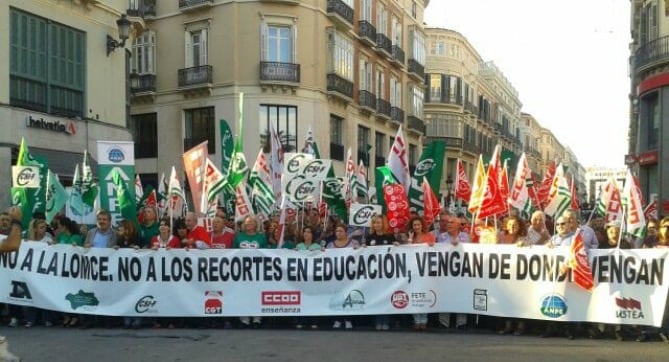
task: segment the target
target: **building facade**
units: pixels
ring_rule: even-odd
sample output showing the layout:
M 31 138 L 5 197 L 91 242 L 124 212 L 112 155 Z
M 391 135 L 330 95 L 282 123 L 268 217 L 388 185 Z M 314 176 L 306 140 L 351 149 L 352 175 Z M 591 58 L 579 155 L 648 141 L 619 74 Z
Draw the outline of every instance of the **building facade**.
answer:
M 632 0 L 631 5 L 631 26 L 632 42 L 630 46 L 630 75 L 631 79 L 630 102 L 630 118 L 628 138 L 628 151 L 625 162 L 638 176 L 641 189 L 647 201 L 653 193 L 658 196 L 658 214 L 669 214 L 669 147 L 665 146 L 669 140 L 669 5 L 666 1 L 656 0 Z
M 0 180 L 0 188 L 7 190 L 0 199 L 0 207 L 9 205 L 9 190 L 11 186 L 11 167 L 16 161 L 18 148 L 23 137 L 32 154 L 45 158 L 53 172 L 58 174 L 64 184 L 71 182 L 75 164 L 82 162 L 84 149 L 89 151 L 95 158 L 97 140 L 132 140 L 127 128 L 127 110 L 126 91 L 127 87 L 126 66 L 127 54 L 121 48 L 107 54 L 106 41 L 108 36 L 119 41 L 117 21 L 126 10 L 127 1 L 102 1 L 6 0 L 0 3 L 0 15 L 5 31 L 0 32 L 0 44 L 6 44 L 6 51 L 0 52 L 0 116 L 6 127 L 0 134 L 0 163 L 3 170 Z
M 260 148 L 266 146 L 271 123 L 277 129 L 285 151 L 292 152 L 302 150 L 307 131 L 311 128 L 322 158 L 344 161 L 348 148 L 352 150 L 355 161 L 363 160 L 370 170 L 385 163 L 390 147 L 400 125 L 408 142 L 410 166 L 417 163 L 424 133 L 423 112 L 424 92 L 425 38 L 422 23 L 427 0 L 414 1 L 336 0 L 233 1 L 227 0 L 145 1 L 139 15 L 147 26 L 132 44 L 131 79 L 132 87 L 131 128 L 136 144 L 137 171 L 150 183 L 173 166 L 182 168 L 181 156 L 184 150 L 208 140 L 210 158 L 220 165 L 220 121 L 226 121 L 235 135 L 242 135 L 246 159 L 252 164 Z M 343 172 L 343 162 L 334 162 L 338 174 Z M 244 92 L 243 110 L 239 105 L 239 94 Z M 243 127 L 239 130 L 238 121 L 243 113 Z

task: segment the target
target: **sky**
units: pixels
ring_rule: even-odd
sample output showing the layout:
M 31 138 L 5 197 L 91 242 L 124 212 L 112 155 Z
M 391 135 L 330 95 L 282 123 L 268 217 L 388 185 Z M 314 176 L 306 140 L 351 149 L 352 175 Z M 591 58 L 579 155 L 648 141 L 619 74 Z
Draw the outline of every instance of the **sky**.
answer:
M 630 0 L 431 0 L 425 11 L 424 20 L 427 26 L 454 30 L 462 34 L 477 51 L 484 61 L 493 61 L 518 92 L 523 112 L 533 115 L 542 126 L 551 130 L 563 146 L 570 148 L 582 166 L 624 167 L 624 156 L 627 152 L 627 140 L 630 81 L 628 75 L 630 32 Z

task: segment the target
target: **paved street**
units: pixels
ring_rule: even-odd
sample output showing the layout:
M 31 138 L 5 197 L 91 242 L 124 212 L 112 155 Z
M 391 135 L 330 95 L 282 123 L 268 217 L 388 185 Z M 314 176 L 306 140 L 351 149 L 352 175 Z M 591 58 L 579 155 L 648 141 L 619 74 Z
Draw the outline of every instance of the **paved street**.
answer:
M 118 361 L 273 361 L 493 361 L 497 362 L 548 361 L 666 361 L 669 354 L 669 345 L 659 342 L 641 343 L 630 341 L 576 339 L 572 341 L 562 338 L 541 339 L 535 336 L 512 337 L 479 331 L 460 333 L 437 330 L 419 334 L 408 330 L 384 332 L 364 331 L 341 332 L 328 330 L 306 331 L 273 329 L 269 330 L 151 329 L 132 331 L 117 329 L 95 329 L 87 330 L 37 327 L 30 329 L 1 327 L 0 332 L 8 338 L 11 350 L 25 361 L 93 361 L 97 362 Z

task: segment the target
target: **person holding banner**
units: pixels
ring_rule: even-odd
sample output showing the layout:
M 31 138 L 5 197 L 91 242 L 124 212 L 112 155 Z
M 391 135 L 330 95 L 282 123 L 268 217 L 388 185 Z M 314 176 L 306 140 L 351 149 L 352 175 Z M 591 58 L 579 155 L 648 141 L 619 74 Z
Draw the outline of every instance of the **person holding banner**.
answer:
M 186 238 L 182 240 L 183 247 L 186 248 L 209 249 L 211 242 L 210 235 L 202 225 L 198 225 L 198 218 L 194 212 L 187 212 L 185 219 L 185 224 L 187 228 L 188 232 Z
M 335 239 L 332 241 L 327 243 L 325 247 L 327 249 L 348 248 L 352 248 L 357 249 L 359 246 L 356 240 L 348 237 L 347 232 L 347 227 L 344 223 L 340 223 L 335 226 Z M 353 330 L 353 325 L 351 319 L 345 316 L 344 321 L 344 326 L 346 330 Z M 342 321 L 335 318 L 332 329 L 340 329 L 342 326 Z
M 234 230 L 226 226 L 224 215 L 217 213 L 214 217 L 212 223 L 211 248 L 216 249 L 228 249 L 232 248 L 235 235 Z
M 384 215 L 374 214 L 370 220 L 370 231 L 368 235 L 365 239 L 367 241 L 362 245 L 377 246 L 387 246 L 400 245 L 395 236 L 395 235 L 389 232 L 388 220 Z M 390 315 L 375 315 L 375 330 L 390 330 Z
M 22 237 L 22 212 L 20 208 L 12 205 L 7 212 L 2 214 L 7 216 L 9 226 L 5 228 L 0 236 L 0 252 L 5 253 L 18 251 L 21 245 Z M 5 350 L 3 354 L 0 357 L 4 360 L 21 360 L 8 350 Z M 7 343 L 5 336 L 0 336 L 0 343 Z
M 530 225 L 527 230 L 527 237 L 525 238 L 526 244 L 522 245 L 523 246 L 541 245 L 546 243 L 551 237 L 550 233 L 546 225 L 546 217 L 543 211 L 538 210 L 533 212 L 530 219 Z
M 455 247 L 460 243 L 467 243 L 471 242 L 470 236 L 468 233 L 460 231 L 460 220 L 454 215 L 447 211 L 443 211 L 440 215 L 440 224 L 439 233 L 436 239 L 438 243 L 444 243 L 449 244 Z M 465 330 L 467 327 L 467 314 L 457 313 L 455 327 L 459 330 Z M 439 313 L 439 320 L 440 324 L 447 328 L 450 327 L 451 313 Z M 445 228 L 445 232 L 441 232 Z
M 266 249 L 268 246 L 266 238 L 264 234 L 258 232 L 258 219 L 253 215 L 249 215 L 244 218 L 243 225 L 243 231 L 238 233 L 235 238 L 233 245 L 233 248 L 238 249 Z M 261 317 L 256 316 L 251 319 L 250 317 L 240 317 L 240 321 L 244 327 L 248 327 L 252 325 L 253 328 L 260 328 L 262 321 Z
M 170 228 L 170 220 L 166 218 L 162 218 L 159 223 L 159 234 L 153 237 L 151 241 L 151 249 L 155 251 L 155 250 L 164 249 L 181 248 L 181 243 L 178 237 L 172 234 Z
M 415 217 L 410 220 L 409 225 L 411 229 L 408 233 L 408 243 L 417 245 L 422 244 L 426 244 L 434 247 L 436 240 L 435 236 L 427 231 L 427 227 L 423 219 L 419 217 Z M 423 331 L 427 330 L 428 317 L 428 313 L 419 313 L 413 314 L 414 326 L 414 330 L 419 331 Z
M 142 209 L 143 217 L 138 229 L 138 244 L 140 248 L 147 248 L 151 246 L 151 242 L 154 236 L 159 235 L 159 223 L 157 219 L 157 211 L 155 207 L 146 205 Z
M 498 234 L 498 244 L 514 244 L 520 246 L 528 244 L 527 237 L 527 228 L 525 222 L 516 215 L 511 215 L 503 221 L 503 228 L 502 232 Z M 498 334 L 503 335 L 514 333 L 512 334 L 516 336 L 524 335 L 526 326 L 525 321 L 518 319 L 505 319 L 504 324 L 504 328 L 498 331 Z M 517 327 L 514 331 L 513 325 L 515 320 L 517 323 Z
M 320 244 L 315 242 L 313 229 L 310 225 L 305 225 L 302 230 L 301 241 L 295 246 L 295 250 L 302 252 L 317 251 L 323 251 L 324 249 Z M 305 317 L 300 317 L 296 318 L 296 323 L 295 327 L 298 329 L 302 329 L 305 326 L 310 325 L 310 329 L 318 329 L 317 317 L 309 316 Z
M 669 248 L 669 216 L 666 216 L 660 220 L 659 227 L 654 245 L 651 248 Z M 664 342 L 669 344 L 669 303 L 666 303 L 661 327 L 657 331 L 658 337 Z M 637 339 L 638 342 L 645 342 L 649 340 L 649 331 L 641 328 L 639 337 Z M 644 244 L 643 248 L 649 248 L 649 247 Z

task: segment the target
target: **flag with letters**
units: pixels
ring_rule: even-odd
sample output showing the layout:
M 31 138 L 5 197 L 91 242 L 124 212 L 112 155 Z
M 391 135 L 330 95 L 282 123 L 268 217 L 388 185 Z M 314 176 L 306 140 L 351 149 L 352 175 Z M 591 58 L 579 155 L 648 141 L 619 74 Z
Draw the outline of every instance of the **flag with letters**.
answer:
M 626 178 L 621 197 L 622 205 L 624 209 L 623 212 L 625 216 L 625 232 L 630 235 L 639 238 L 645 237 L 646 225 L 646 221 L 643 210 L 643 203 L 644 203 L 638 179 L 637 179 L 628 168 Z
M 472 193 L 472 189 L 470 184 L 467 178 L 463 164 L 461 159 L 457 159 L 457 171 L 455 183 L 455 197 L 467 202 L 471 199 Z M 482 167 L 482 159 L 480 159 L 481 165 Z
M 553 179 L 547 201 L 547 204 L 544 210 L 546 215 L 557 217 L 570 207 L 571 203 L 571 194 L 565 177 L 564 176 L 564 169 L 561 163 L 557 167 Z
M 594 280 L 587 253 L 581 234 L 581 230 L 578 229 L 570 248 L 570 254 L 569 265 L 572 271 L 572 279 L 575 284 L 587 291 L 592 291 L 594 284 Z
M 275 202 L 275 198 L 272 186 L 268 161 L 261 148 L 260 149 L 254 165 L 248 179 L 249 186 L 251 187 L 251 202 L 258 214 L 267 219 L 271 216 Z
M 410 188 L 410 173 L 408 159 L 408 147 L 402 131 L 402 126 L 400 125 L 389 153 L 387 160 L 387 165 L 398 183 L 401 184 L 407 193 Z
M 598 214 L 604 217 L 606 223 L 618 221 L 618 222 L 622 222 L 622 209 L 620 189 L 613 177 L 609 177 L 607 181 L 603 186 L 600 191 L 596 206 L 596 210 Z
M 549 196 L 554 179 L 556 171 L 556 165 L 554 161 L 551 161 L 544 175 L 544 178 L 537 191 L 537 198 L 539 203 L 538 207 L 544 209 L 548 202 Z
M 523 215 L 529 219 L 533 209 L 532 202 L 529 195 L 529 189 L 528 185 L 532 185 L 532 179 L 531 170 L 529 167 L 525 153 L 523 152 L 519 159 L 515 175 L 511 187 L 508 199 L 509 204 L 520 211 L 522 215 Z

